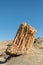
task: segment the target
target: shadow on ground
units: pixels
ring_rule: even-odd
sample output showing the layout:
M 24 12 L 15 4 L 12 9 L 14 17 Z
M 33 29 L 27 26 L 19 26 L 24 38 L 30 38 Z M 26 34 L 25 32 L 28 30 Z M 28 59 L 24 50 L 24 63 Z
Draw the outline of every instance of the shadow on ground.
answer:
M 15 58 L 20 56 L 22 55 L 9 55 L 9 57 L 3 62 L 4 61 L 0 61 L 0 64 L 4 64 L 5 63 L 9 60 L 14 57 Z

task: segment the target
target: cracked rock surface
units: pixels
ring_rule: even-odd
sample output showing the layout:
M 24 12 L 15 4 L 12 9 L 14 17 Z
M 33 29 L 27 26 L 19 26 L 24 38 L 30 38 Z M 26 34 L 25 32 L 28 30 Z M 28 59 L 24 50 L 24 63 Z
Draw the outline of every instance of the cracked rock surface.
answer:
M 28 52 L 32 49 L 34 41 L 34 37 L 36 33 L 36 30 L 32 27 L 29 25 L 25 23 L 22 23 L 19 28 L 17 32 L 16 36 L 13 41 L 13 43 L 9 46 L 7 48 L 6 53 L 9 53 L 11 55 L 15 55 L 13 54 L 18 55 L 26 53 L 30 53 Z

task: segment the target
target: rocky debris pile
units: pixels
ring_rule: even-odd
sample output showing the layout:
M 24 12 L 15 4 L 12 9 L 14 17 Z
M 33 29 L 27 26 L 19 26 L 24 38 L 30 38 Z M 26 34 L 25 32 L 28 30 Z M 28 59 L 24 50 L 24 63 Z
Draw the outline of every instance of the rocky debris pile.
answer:
M 36 33 L 36 30 L 32 27 L 29 25 L 25 23 L 22 23 L 19 28 L 16 35 L 15 39 L 14 39 L 12 44 L 11 45 L 7 47 L 6 53 L 10 55 L 20 55 L 26 53 L 30 53 L 28 52 L 32 49 L 34 41 L 34 37 Z
M 5 52 L 7 48 L 11 43 L 12 45 L 12 41 L 10 40 L 8 41 L 6 41 L 0 42 L 0 61 L 1 63 L 6 61 L 6 59 L 10 56 L 5 53 Z
M 6 41 L 0 42 L 0 55 L 6 51 L 7 47 L 8 46 L 13 42 L 9 40 L 10 41 Z
M 36 40 L 35 38 L 34 45 L 34 46 L 38 48 L 43 49 L 43 38 L 37 38 Z

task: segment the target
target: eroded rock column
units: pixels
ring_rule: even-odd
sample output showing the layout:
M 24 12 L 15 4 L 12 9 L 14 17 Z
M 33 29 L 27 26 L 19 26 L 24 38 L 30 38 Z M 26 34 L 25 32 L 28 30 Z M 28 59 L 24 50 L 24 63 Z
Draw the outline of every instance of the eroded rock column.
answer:
M 14 54 L 17 55 L 29 52 L 29 49 L 30 51 L 33 45 L 34 39 L 35 33 L 36 35 L 36 30 L 32 27 L 29 25 L 25 23 L 22 23 L 19 28 L 15 38 L 13 41 L 13 43 L 9 46 L 8 47 L 6 51 L 8 53 L 12 55 Z

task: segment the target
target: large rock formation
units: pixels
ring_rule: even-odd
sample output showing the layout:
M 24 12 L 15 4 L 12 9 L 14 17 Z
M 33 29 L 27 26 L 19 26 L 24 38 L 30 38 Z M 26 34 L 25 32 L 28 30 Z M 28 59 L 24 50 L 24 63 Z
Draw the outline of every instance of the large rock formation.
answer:
M 13 39 L 13 43 L 9 46 L 8 47 L 6 51 L 7 54 L 14 55 L 12 54 L 19 55 L 25 53 L 26 53 L 30 52 L 28 51 L 32 49 L 34 40 L 34 37 L 36 33 L 36 30 L 32 27 L 29 25 L 25 23 L 22 23 L 19 28 L 16 36 L 14 40 Z

